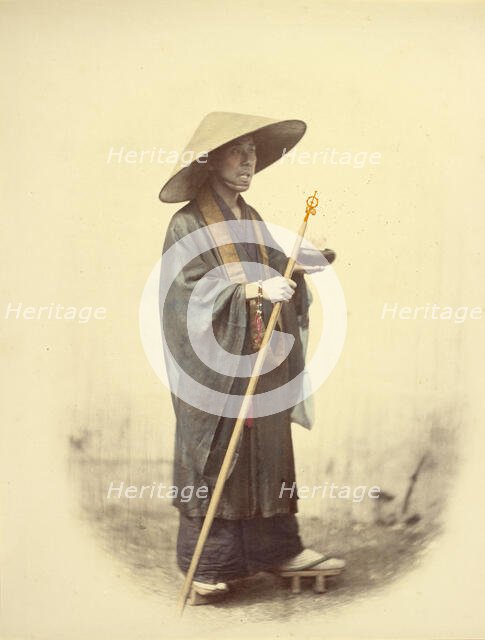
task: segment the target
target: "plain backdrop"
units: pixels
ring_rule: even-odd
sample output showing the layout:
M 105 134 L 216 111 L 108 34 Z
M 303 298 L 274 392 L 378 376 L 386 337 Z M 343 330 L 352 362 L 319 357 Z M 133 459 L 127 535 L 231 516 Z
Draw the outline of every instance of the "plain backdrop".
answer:
M 485 627 L 479 599 L 484 576 L 481 547 L 482 495 L 484 321 L 381 320 L 383 304 L 483 306 L 483 140 L 485 7 L 483 3 L 343 2 L 146 2 L 4 2 L 0 3 L 3 260 L 2 311 L 3 325 L 3 621 L 5 638 L 155 638 L 161 635 L 163 602 L 141 594 L 70 513 L 76 498 L 66 480 L 67 441 L 87 427 L 96 431 L 96 451 L 101 455 L 171 458 L 174 423 L 169 395 L 148 364 L 139 339 L 138 308 L 145 281 L 159 257 L 168 220 L 178 207 L 158 202 L 158 191 L 171 173 L 172 164 L 108 162 L 110 149 L 181 150 L 204 115 L 217 110 L 306 120 L 309 128 L 297 151 L 379 152 L 381 163 L 357 168 L 349 165 L 277 163 L 256 176 L 246 199 L 269 221 L 297 230 L 307 195 L 318 189 L 322 214 L 310 222 L 309 239 L 338 251 L 335 269 L 346 296 L 349 326 L 344 351 L 333 374 L 315 395 L 316 423 L 313 432 L 295 430 L 298 472 L 306 485 L 318 479 L 323 460 L 332 457 L 336 479 L 356 484 L 388 482 L 388 489 L 400 493 L 434 424 L 455 437 L 460 464 L 451 487 L 446 532 L 420 569 L 384 594 L 320 620 L 318 634 L 343 637 L 480 637 Z M 52 304 L 105 307 L 107 319 L 88 322 L 4 319 L 8 303 L 39 307 Z M 205 631 L 173 622 L 163 626 L 164 635 L 200 635 Z M 303 633 L 276 625 L 252 629 L 250 635 Z M 313 341 L 322 322 L 318 303 L 312 315 Z M 322 507 L 304 507 L 319 515 Z

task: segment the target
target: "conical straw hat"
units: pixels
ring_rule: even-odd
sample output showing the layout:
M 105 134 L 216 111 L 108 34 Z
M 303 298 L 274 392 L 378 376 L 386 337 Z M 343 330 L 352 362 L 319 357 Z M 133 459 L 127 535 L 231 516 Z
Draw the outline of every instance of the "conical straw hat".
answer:
M 162 202 L 173 203 L 194 199 L 199 189 L 208 176 L 208 168 L 206 154 L 244 135 L 252 135 L 255 139 L 257 159 L 256 172 L 260 171 L 276 161 L 293 148 L 305 133 L 306 125 L 302 120 L 276 120 L 264 117 L 228 112 L 214 112 L 207 115 L 202 121 L 182 154 L 171 177 L 162 188 L 159 197 Z M 188 156 L 195 159 L 189 164 L 184 164 L 183 158 Z

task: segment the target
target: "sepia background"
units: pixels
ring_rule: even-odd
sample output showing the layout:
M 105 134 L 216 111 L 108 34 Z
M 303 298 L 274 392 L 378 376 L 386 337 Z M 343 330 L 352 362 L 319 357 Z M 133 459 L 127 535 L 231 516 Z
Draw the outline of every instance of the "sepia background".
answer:
M 476 607 L 484 563 L 479 551 L 481 506 L 480 445 L 483 441 L 483 399 L 484 319 L 463 321 L 381 319 L 383 305 L 483 307 L 483 140 L 485 7 L 482 3 L 250 2 L 234 5 L 216 2 L 1 2 L 2 69 L 3 320 L 4 556 L 3 589 L 4 637 L 39 638 L 192 636 L 223 633 L 229 620 L 251 625 L 252 636 L 299 633 L 306 622 L 315 634 L 352 637 L 473 637 L 485 627 Z M 293 426 L 299 484 L 379 485 L 385 493 L 380 501 L 300 500 L 302 538 L 311 546 L 342 550 L 350 563 L 346 577 L 322 597 L 305 594 L 294 600 L 274 578 L 257 578 L 224 608 L 188 610 L 183 622 L 172 621 L 170 612 L 181 583 L 174 557 L 176 510 L 152 501 L 106 501 L 108 483 L 170 482 L 174 419 L 169 393 L 150 368 L 139 338 L 138 306 L 146 280 L 160 256 L 165 230 L 177 206 L 159 203 L 158 193 L 174 165 L 110 160 L 110 150 L 182 150 L 202 118 L 212 110 L 305 120 L 309 128 L 296 151 L 377 152 L 381 163 L 362 166 L 279 162 L 257 175 L 246 198 L 266 220 L 296 231 L 307 195 L 318 189 L 321 213 L 310 221 L 309 240 L 337 251 L 334 268 L 346 296 L 349 327 L 344 350 L 332 375 L 315 394 L 315 427 L 309 431 Z M 8 305 L 41 306 L 106 307 L 106 320 L 23 320 L 5 316 Z M 323 320 L 319 302 L 312 308 L 310 354 Z

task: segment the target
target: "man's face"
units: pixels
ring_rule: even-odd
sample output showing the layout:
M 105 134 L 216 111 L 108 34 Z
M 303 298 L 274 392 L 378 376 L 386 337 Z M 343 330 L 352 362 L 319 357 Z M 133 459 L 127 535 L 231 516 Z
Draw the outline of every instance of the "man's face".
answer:
M 248 135 L 240 138 L 233 142 L 224 146 L 219 150 L 214 153 L 210 159 L 210 166 L 220 181 L 233 191 L 240 192 L 246 191 L 249 187 L 255 171 L 256 161 L 256 147 L 253 137 Z

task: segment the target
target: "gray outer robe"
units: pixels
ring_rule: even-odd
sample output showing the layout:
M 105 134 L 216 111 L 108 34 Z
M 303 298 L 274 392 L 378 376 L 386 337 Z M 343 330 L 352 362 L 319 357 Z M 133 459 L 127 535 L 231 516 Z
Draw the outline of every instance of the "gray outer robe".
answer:
M 303 401 L 277 414 L 255 418 L 253 427 L 244 427 L 237 454 L 224 490 L 216 518 L 238 519 L 297 512 L 296 493 L 284 492 L 280 498 L 281 485 L 291 486 L 295 479 L 293 451 L 291 436 L 291 421 L 298 422 L 309 429 L 312 425 Z M 188 516 L 204 516 L 207 510 L 211 493 L 236 419 L 205 412 L 181 400 L 173 391 L 179 382 L 171 378 L 172 400 L 176 417 L 173 485 L 179 488 L 179 494 L 172 503 Z M 179 271 L 166 298 L 163 313 L 163 328 L 167 344 L 179 365 L 195 380 L 224 394 L 244 394 L 249 379 L 223 375 L 206 366 L 194 352 L 188 337 L 186 320 L 188 301 L 195 286 L 202 276 L 221 263 L 217 249 L 209 249 L 191 261 Z M 221 292 L 213 293 L 208 286 L 202 291 L 201 304 L 213 304 L 212 326 L 216 339 L 225 350 L 235 354 L 252 354 L 249 340 L 248 311 L 244 284 L 231 283 Z M 304 333 L 308 327 L 308 309 L 311 299 L 302 274 L 293 274 L 297 289 L 291 301 L 282 305 L 281 319 L 284 332 L 294 335 L 295 341 L 287 358 L 274 370 L 260 376 L 256 393 L 278 388 L 303 370 L 306 346 Z M 163 252 L 190 232 L 207 226 L 194 199 L 172 216 L 167 230 Z M 267 245 L 269 264 L 283 275 L 288 259 L 286 254 Z M 187 489 L 183 500 L 180 493 L 184 487 L 208 487 L 208 498 L 201 498 Z M 241 261 L 253 261 L 240 242 L 235 245 Z M 261 221 L 261 217 L 240 198 L 243 211 L 247 216 L 250 211 Z M 273 305 L 264 300 L 264 318 L 266 325 Z M 210 329 L 201 322 L 200 336 Z M 162 257 L 162 276 L 166 266 Z M 220 207 L 227 219 L 227 211 Z

